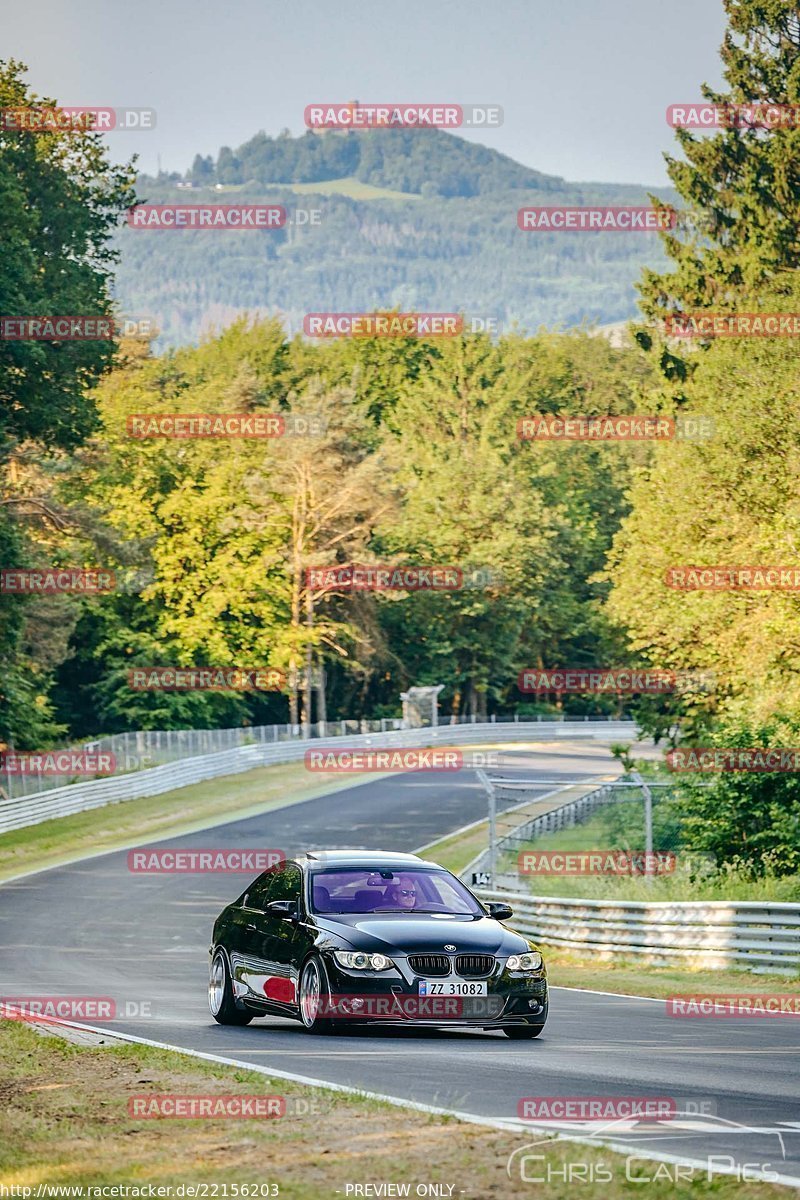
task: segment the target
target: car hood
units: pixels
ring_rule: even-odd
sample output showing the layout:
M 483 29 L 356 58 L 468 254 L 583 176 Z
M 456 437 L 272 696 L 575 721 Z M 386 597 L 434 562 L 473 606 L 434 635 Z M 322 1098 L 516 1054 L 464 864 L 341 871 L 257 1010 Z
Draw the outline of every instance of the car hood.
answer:
M 330 917 L 318 918 L 319 924 L 357 948 L 371 953 L 382 952 L 387 954 L 442 953 L 446 944 L 455 946 L 458 953 L 517 953 L 525 951 L 529 944 L 528 940 L 496 920 L 488 917 L 457 916 L 444 918 L 428 914 L 337 914 L 335 919 Z

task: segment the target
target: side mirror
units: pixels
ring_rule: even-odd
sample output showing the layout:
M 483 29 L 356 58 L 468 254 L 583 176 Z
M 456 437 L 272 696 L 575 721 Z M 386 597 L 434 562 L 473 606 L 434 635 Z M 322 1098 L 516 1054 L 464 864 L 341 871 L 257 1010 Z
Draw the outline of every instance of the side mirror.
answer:
M 280 900 L 268 903 L 266 910 L 267 914 L 287 920 L 297 920 L 299 917 L 299 906 L 297 901 L 289 900 Z
M 502 902 L 487 902 L 485 906 L 490 916 L 497 920 L 504 920 L 513 916 L 513 909 L 509 904 Z

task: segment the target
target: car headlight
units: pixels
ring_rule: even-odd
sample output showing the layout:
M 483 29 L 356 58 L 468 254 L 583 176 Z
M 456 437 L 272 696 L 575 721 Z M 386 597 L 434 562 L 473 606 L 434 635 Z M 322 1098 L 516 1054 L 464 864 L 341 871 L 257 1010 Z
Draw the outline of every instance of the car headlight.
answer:
M 382 971 L 394 966 L 393 960 L 381 954 L 369 954 L 362 952 L 349 952 L 336 950 L 333 955 L 337 964 L 348 969 Z
M 541 969 L 543 964 L 542 954 L 536 952 L 533 952 L 520 955 L 513 955 L 508 958 L 506 966 L 510 970 L 537 971 Z

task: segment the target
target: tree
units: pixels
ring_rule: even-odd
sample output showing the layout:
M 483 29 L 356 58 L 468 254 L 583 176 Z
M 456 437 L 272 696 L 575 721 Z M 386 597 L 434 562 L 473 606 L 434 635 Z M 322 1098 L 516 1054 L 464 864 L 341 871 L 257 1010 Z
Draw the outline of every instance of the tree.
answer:
M 204 157 L 196 153 L 190 173 L 191 181 L 201 186 L 207 186 L 215 181 L 216 173 L 213 157 L 209 155 Z
M 607 614 L 627 631 L 631 646 L 652 664 L 667 669 L 713 671 L 717 676 L 717 692 L 695 700 L 696 715 L 710 715 L 746 700 L 754 717 L 765 721 L 774 711 L 800 712 L 800 601 L 794 591 L 680 591 L 667 586 L 663 577 L 671 565 L 795 565 L 800 555 L 800 420 L 799 351 L 793 339 L 720 340 L 703 353 L 686 391 L 690 409 L 711 419 L 714 436 L 704 441 L 671 440 L 655 446 L 651 465 L 638 471 L 630 492 L 631 512 L 623 521 L 608 561 L 612 587 Z
M 111 166 L 99 135 L 86 128 L 39 133 L 24 128 L 0 130 L 0 207 L 3 213 L 3 252 L 0 256 L 0 312 L 5 316 L 110 316 L 110 282 L 117 255 L 108 242 L 122 212 L 133 202 L 132 166 Z M 80 445 L 97 425 L 96 407 L 89 388 L 111 365 L 115 347 L 111 340 L 46 342 L 3 338 L 0 342 L 0 539 L 3 565 L 21 566 L 38 555 L 65 552 L 64 530 L 70 525 L 51 498 L 53 468 L 64 469 L 63 454 Z M 0 594 L 0 737 L 21 748 L 35 748 L 59 734 L 48 693 L 55 661 L 49 627 L 67 633 L 78 613 L 67 604 Z M 12 60 L 0 63 L 0 110 L 53 109 L 55 101 L 31 93 L 23 81 L 24 66 Z
M 330 602 L 342 594 L 335 586 L 320 588 L 308 578 L 310 570 L 362 558 L 375 524 L 393 508 L 391 486 L 387 484 L 382 453 L 370 452 L 363 423 L 348 391 L 325 392 L 320 382 L 312 379 L 302 395 L 291 397 L 285 420 L 317 422 L 321 430 L 317 436 L 287 437 L 267 472 L 255 466 L 245 478 L 246 503 L 237 510 L 244 529 L 265 529 L 279 521 L 284 531 L 284 557 L 290 595 L 290 620 L 277 639 L 275 661 L 287 665 L 290 685 L 290 720 L 297 725 L 300 671 L 304 672 L 302 724 L 309 726 L 311 719 L 312 683 L 315 673 L 322 673 L 327 656 L 347 657 L 347 647 L 360 639 L 352 622 L 333 615 Z M 325 720 L 324 683 L 318 686 L 320 719 Z
M 4 129 L 0 133 L 0 207 L 3 213 L 3 253 L 0 257 L 0 310 L 5 316 L 58 315 L 105 316 L 111 314 L 110 283 L 118 253 L 108 243 L 121 214 L 134 202 L 132 166 L 112 166 L 100 136 L 87 129 L 45 133 Z M 105 340 L 57 342 L 0 340 L 0 462 L 11 455 L 15 445 L 30 438 L 46 449 L 73 449 L 96 427 L 95 407 L 89 388 L 111 365 L 115 344 Z M 0 63 L 0 109 L 55 108 L 55 101 L 30 93 L 22 79 L 24 67 L 13 60 Z
M 670 806 L 681 819 L 681 836 L 689 849 L 715 854 L 719 863 L 742 864 L 755 875 L 773 874 L 777 875 L 800 874 L 800 779 L 790 771 L 776 778 L 775 773 L 754 771 L 722 771 L 707 774 L 695 781 L 682 781 L 677 796 Z M 800 721 L 784 714 L 776 713 L 766 721 L 754 720 L 740 708 L 724 718 L 703 740 L 703 745 L 724 748 L 772 748 L 795 747 L 799 744 Z
M 383 617 L 395 646 L 405 637 L 403 682 L 422 684 L 444 683 L 452 711 L 486 715 L 488 698 L 507 688 L 517 669 L 521 635 L 536 619 L 554 531 L 539 491 L 521 487 L 520 448 L 516 440 L 515 375 L 505 371 L 502 353 L 487 337 L 462 336 L 446 340 L 430 357 L 418 379 L 412 381 L 387 420 L 392 436 L 386 450 L 404 498 L 399 518 L 381 529 L 373 549 L 393 560 L 460 569 L 467 585 L 451 592 L 419 591 L 398 602 L 391 594 L 381 598 Z
M 743 296 L 754 295 L 767 283 L 774 292 L 800 264 L 800 128 L 785 126 L 766 130 L 745 124 L 734 123 L 707 137 L 679 128 L 676 135 L 684 160 L 665 155 L 669 176 L 686 206 L 678 228 L 660 235 L 674 266 L 664 273 L 645 269 L 640 287 L 642 309 L 651 320 L 661 320 L 669 311 L 728 310 Z M 728 90 L 718 93 L 706 85 L 701 92 L 709 103 L 738 105 L 756 102 L 800 106 L 800 13 L 794 0 L 724 0 L 729 22 L 721 52 Z M 661 342 L 665 370 L 681 370 Z

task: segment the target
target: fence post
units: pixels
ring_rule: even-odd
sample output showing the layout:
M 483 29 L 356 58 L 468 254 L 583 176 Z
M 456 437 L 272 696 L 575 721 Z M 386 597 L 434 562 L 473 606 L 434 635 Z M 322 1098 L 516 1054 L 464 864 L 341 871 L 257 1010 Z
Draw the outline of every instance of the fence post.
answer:
M 648 883 L 652 885 L 654 873 L 649 870 L 649 866 L 652 860 L 653 846 L 652 795 L 651 790 L 643 780 L 639 772 L 632 772 L 632 778 L 641 785 L 644 798 L 644 816 L 645 850 L 646 855 L 645 864 L 645 878 Z
M 494 787 L 483 769 L 478 769 L 475 776 L 486 791 L 488 800 L 488 834 L 489 838 L 488 853 L 488 862 L 490 877 L 490 888 L 497 888 L 496 873 L 497 835 L 496 820 L 497 816 L 496 807 L 496 795 Z

